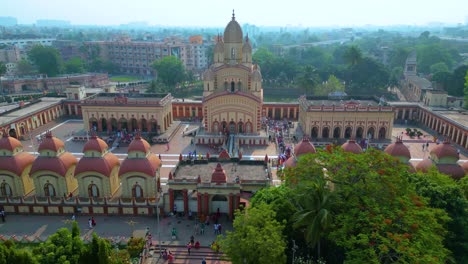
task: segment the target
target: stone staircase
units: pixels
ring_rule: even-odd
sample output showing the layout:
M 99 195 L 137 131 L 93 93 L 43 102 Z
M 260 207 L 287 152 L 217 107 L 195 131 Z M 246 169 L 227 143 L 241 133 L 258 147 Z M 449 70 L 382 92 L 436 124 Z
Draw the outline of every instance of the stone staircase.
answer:
M 186 247 L 182 246 L 172 245 L 174 246 L 163 246 L 162 250 L 166 249 L 172 252 L 173 256 L 175 257 L 171 263 L 178 264 L 184 263 L 187 264 L 200 264 L 205 257 L 207 264 L 226 264 L 231 263 L 223 253 L 217 253 L 208 247 L 201 247 L 198 249 L 192 248 L 190 256 Z M 170 262 L 159 257 L 159 249 L 157 245 L 153 245 L 149 250 L 149 254 L 152 255 L 144 264 L 163 263 L 168 263 Z

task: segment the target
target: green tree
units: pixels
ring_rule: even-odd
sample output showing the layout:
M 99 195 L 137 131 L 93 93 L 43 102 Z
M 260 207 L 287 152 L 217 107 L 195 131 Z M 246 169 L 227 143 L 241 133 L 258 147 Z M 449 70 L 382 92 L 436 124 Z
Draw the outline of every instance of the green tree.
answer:
M 231 260 L 233 264 L 250 263 L 286 263 L 286 257 L 285 253 L 286 245 L 282 234 L 285 223 L 279 223 L 275 218 L 275 213 L 269 205 L 263 203 L 255 207 L 248 208 L 243 211 L 236 211 L 233 226 L 234 232 L 227 231 L 225 237 L 218 237 L 219 242 L 221 249 Z
M 449 72 L 449 69 L 446 63 L 442 62 L 438 62 L 430 66 L 430 73 L 434 74 L 440 72 Z
M 324 96 L 328 95 L 330 93 L 339 91 L 344 92 L 345 90 L 345 86 L 342 81 L 339 80 L 336 76 L 332 75 L 330 75 L 327 81 L 319 85 L 316 89 L 315 95 L 319 95 Z
M 417 46 L 417 55 L 418 71 L 422 73 L 426 73 L 426 74 L 430 73 L 430 67 L 435 64 L 440 63 L 445 63 L 449 69 L 451 68 L 454 62 L 454 61 L 448 49 L 444 47 L 439 44 L 430 44 L 426 45 L 421 45 Z
M 136 238 L 132 237 L 128 242 L 127 249 L 131 257 L 138 257 L 142 251 L 145 244 L 145 240 L 142 238 Z
M 84 62 L 83 62 L 81 58 L 77 57 L 75 57 L 65 62 L 64 66 L 66 74 L 67 73 L 81 73 L 85 72 Z
M 99 264 L 110 264 L 110 245 L 108 241 L 104 239 L 100 239 L 98 245 L 98 256 Z
M 372 149 L 358 155 L 344 151 L 340 148 L 328 148 L 324 151 L 319 150 L 317 154 L 309 154 L 301 157 L 298 162 L 297 167 L 287 172 L 286 181 L 289 187 L 299 189 L 309 182 L 316 182 L 317 178 L 325 180 L 335 198 L 331 204 L 330 209 L 334 217 L 327 236 L 327 240 L 343 249 L 346 257 L 345 263 L 443 263 L 447 260 L 449 253 L 443 243 L 446 233 L 445 225 L 449 219 L 446 212 L 440 209 L 433 208 L 427 205 L 427 200 L 416 192 L 414 185 L 408 179 L 408 167 L 397 160 L 380 151 Z
M 306 93 L 310 94 L 315 93 L 314 89 L 320 81 L 320 78 L 317 72 L 316 68 L 310 65 L 306 65 L 306 66 L 302 68 L 299 74 L 298 82 L 300 86 L 304 91 Z
M 410 181 L 415 184 L 417 193 L 422 196 L 429 198 L 428 205 L 434 208 L 439 208 L 445 210 L 451 218 L 451 220 L 448 224 L 448 235 L 444 242 L 447 248 L 452 252 L 453 256 L 451 263 L 468 263 L 468 257 L 465 252 L 468 252 L 468 201 L 465 196 L 461 185 L 446 175 L 439 173 L 435 168 L 426 173 L 418 173 L 410 176 Z
M 390 75 L 384 65 L 369 57 L 365 57 L 360 60 L 360 62 L 352 66 L 346 71 L 345 75 L 346 87 L 346 91 L 349 91 L 349 94 L 374 94 L 379 91 L 385 91 L 385 89 L 389 83 Z
M 33 253 L 41 264 L 50 264 L 54 263 L 63 264 L 78 264 L 81 258 L 84 251 L 84 246 L 82 241 L 79 236 L 72 237 L 72 233 L 66 228 L 61 228 L 54 234 L 49 237 L 46 242 L 40 244 L 40 245 L 33 249 Z
M 23 59 L 17 63 L 17 74 L 20 75 L 30 75 L 36 73 L 37 71 L 35 68 L 29 61 Z
M 57 75 L 61 72 L 63 67 L 63 63 L 58 50 L 52 47 L 45 46 L 39 45 L 34 45 L 28 53 L 28 57 L 37 67 L 39 72 L 43 74 L 47 74 L 47 75 L 52 77 Z
M 353 46 L 350 46 L 345 50 L 343 54 L 343 58 L 345 61 L 347 63 L 352 66 L 357 65 L 361 60 L 363 56 L 362 57 L 362 52 L 357 46 L 351 45 Z
M 462 65 L 455 69 L 451 75 L 450 81 L 450 85 L 448 85 L 447 90 L 448 94 L 454 96 L 463 96 L 464 94 L 465 78 L 466 74 L 468 71 L 468 65 Z
M 156 70 L 157 74 L 157 79 L 163 83 L 167 86 L 174 89 L 176 85 L 184 81 L 186 77 L 185 69 L 181 61 L 174 56 L 167 56 L 162 59 L 155 61 L 152 66 Z
M 304 229 L 305 240 L 312 248 L 317 246 L 317 257 L 321 258 L 321 238 L 327 233 L 332 221 L 332 212 L 330 210 L 333 198 L 332 194 L 327 186 L 325 186 L 325 181 L 321 180 L 310 182 L 308 182 L 297 188 L 299 189 L 298 194 L 295 198 L 297 210 L 293 217 L 294 225 L 295 228 Z
M 0 264 L 8 264 L 12 263 L 19 264 L 37 264 L 38 262 L 30 252 L 24 249 L 18 249 L 17 250 L 16 245 L 13 241 L 10 240 L 0 243 Z

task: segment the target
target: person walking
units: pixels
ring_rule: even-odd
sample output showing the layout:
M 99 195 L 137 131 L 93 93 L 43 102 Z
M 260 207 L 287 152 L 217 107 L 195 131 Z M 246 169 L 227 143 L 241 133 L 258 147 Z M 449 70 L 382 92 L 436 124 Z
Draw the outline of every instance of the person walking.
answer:
M 75 214 L 72 214 L 71 220 L 74 221 L 76 220 Z
M 188 243 L 187 246 L 188 253 L 190 256 L 191 252 L 192 244 L 190 243 Z
M 200 235 L 204 235 L 205 229 L 205 223 L 203 223 L 201 224 Z
M 93 228 L 92 223 L 92 221 L 89 217 L 88 221 L 88 225 L 91 230 Z
M 206 264 L 207 263 L 204 257 L 201 263 L 204 264 Z
M 0 211 L 0 215 L 3 223 L 4 221 L 5 223 L 5 211 L 3 209 Z

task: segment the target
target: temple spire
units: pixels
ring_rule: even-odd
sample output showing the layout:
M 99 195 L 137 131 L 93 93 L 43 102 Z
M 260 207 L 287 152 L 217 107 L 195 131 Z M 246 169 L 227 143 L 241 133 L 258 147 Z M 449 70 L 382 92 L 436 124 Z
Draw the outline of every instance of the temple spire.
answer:
M 235 13 L 233 8 L 232 15 L 232 20 L 235 20 Z

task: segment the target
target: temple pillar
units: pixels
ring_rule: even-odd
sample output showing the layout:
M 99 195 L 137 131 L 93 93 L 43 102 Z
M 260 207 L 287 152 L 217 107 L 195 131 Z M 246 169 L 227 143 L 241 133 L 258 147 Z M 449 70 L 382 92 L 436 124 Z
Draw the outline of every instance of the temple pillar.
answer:
M 186 214 L 187 216 L 189 209 L 188 211 L 189 206 L 188 201 L 188 190 L 186 189 L 183 190 L 183 194 L 184 210 L 184 214 Z
M 240 203 L 240 195 L 242 194 L 238 193 L 236 194 L 235 203 L 235 209 L 239 209 Z
M 210 194 L 206 193 L 204 195 L 204 202 L 205 200 L 204 212 L 205 216 L 208 216 L 209 214 L 209 195 Z
M 231 192 L 229 195 L 228 201 L 229 209 L 228 213 L 230 221 L 231 220 L 233 219 L 233 202 L 234 202 L 233 198 L 233 194 Z
M 202 213 L 202 198 L 200 193 L 198 191 L 197 194 L 197 214 L 199 218 Z
M 98 132 L 102 132 L 102 120 L 100 119 L 98 119 L 97 130 Z
M 174 207 L 174 190 L 171 188 L 170 187 L 168 191 L 169 195 L 169 211 L 172 211 Z

